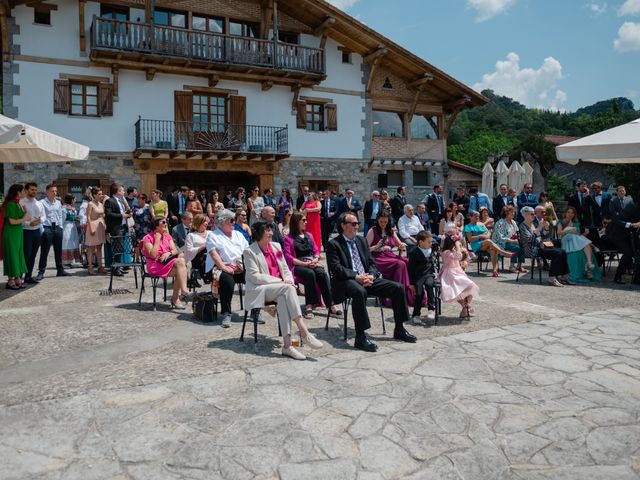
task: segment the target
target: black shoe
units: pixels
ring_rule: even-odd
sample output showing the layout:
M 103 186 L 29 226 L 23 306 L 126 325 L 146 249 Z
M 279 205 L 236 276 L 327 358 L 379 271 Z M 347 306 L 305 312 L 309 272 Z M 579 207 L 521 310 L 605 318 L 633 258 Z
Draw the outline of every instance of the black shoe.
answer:
M 32 277 L 27 277 L 26 279 L 25 277 L 24 283 L 29 284 L 38 284 L 39 282 L 39 281 Z
M 393 337 L 394 339 L 409 343 L 416 343 L 417 339 L 414 335 L 410 334 L 407 330 L 402 327 L 401 329 L 395 329 Z
M 614 283 L 622 285 L 626 285 L 627 283 L 621 278 L 614 278 L 613 281 Z
M 69 276 L 71 275 L 63 270 L 59 270 L 61 271 L 58 271 L 56 276 L 59 277 Z
M 369 340 L 365 335 L 361 337 L 356 337 L 354 344 L 354 348 L 369 352 L 375 352 L 378 350 L 378 346 L 373 342 Z
M 38 273 L 36 277 L 35 278 L 36 281 L 39 282 L 44 279 L 44 273 Z
M 113 276 L 121 277 L 124 276 L 124 272 L 120 271 L 122 270 L 118 268 L 114 269 L 112 269 L 112 272 Z

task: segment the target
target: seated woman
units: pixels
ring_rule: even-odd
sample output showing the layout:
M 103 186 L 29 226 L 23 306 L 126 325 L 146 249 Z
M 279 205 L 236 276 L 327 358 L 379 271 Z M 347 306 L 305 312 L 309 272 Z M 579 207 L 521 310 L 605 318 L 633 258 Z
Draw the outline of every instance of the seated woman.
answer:
M 444 209 L 444 215 L 439 224 L 439 229 L 438 234 L 441 238 L 448 234 L 450 235 L 461 232 L 458 230 L 458 226 L 455 219 L 456 213 L 451 206 Z
M 442 268 L 439 275 L 441 286 L 440 297 L 443 302 L 449 302 L 456 301 L 463 307 L 459 315 L 461 318 L 475 316 L 475 311 L 470 306 L 471 301 L 479 296 L 479 287 L 467 276 L 460 263 L 465 260 L 465 255 L 459 242 L 454 238 L 458 235 L 450 235 L 445 237 L 442 252 Z
M 192 213 L 194 215 L 203 213 L 203 207 L 194 190 L 190 190 L 187 198 L 185 207 L 185 211 Z
M 564 250 L 554 247 L 551 241 L 543 241 L 541 237 L 541 233 L 543 229 L 548 229 L 550 224 L 545 220 L 539 221 L 538 226 L 534 226 L 535 212 L 533 208 L 526 206 L 521 209 L 521 214 L 524 220 L 519 227 L 521 245 L 523 253 L 526 258 L 534 258 L 538 256 L 550 261 L 549 274 L 548 283 L 559 288 L 563 286 L 558 279 L 559 278 L 568 284 L 575 284 L 568 279 L 569 268 L 567 260 L 567 254 Z
M 313 349 L 318 349 L 323 347 L 322 343 L 309 332 L 303 321 L 292 274 L 288 267 L 279 244 L 271 241 L 273 236 L 271 225 L 261 220 L 254 223 L 252 227 L 254 243 L 245 250 L 243 255 L 246 272 L 247 291 L 245 300 L 247 309 L 262 309 L 267 302 L 276 302 L 281 333 L 283 338 L 282 355 L 298 360 L 305 360 L 306 356 L 291 346 L 291 321 L 297 324 L 301 340 Z
M 464 227 L 464 232 L 466 239 L 472 250 L 476 254 L 481 251 L 488 252 L 490 256 L 493 270 L 492 277 L 499 277 L 497 257 L 499 255 L 509 258 L 517 254 L 502 249 L 492 241 L 490 240 L 491 234 L 485 226 L 479 223 L 479 212 L 472 212 L 470 219 L 470 223 Z
M 211 272 L 215 266 L 220 271 L 218 293 L 220 298 L 222 327 L 228 329 L 231 325 L 231 302 L 236 283 L 244 283 L 244 269 L 242 263 L 242 253 L 249 244 L 241 232 L 234 229 L 236 215 L 231 210 L 223 209 L 216 216 L 216 229 L 206 238 L 207 253 L 205 272 Z M 214 292 L 216 282 L 212 282 L 212 292 Z
M 187 306 L 179 301 L 188 297 L 189 293 L 187 287 L 187 272 L 185 260 L 178 251 L 168 230 L 167 220 L 163 217 L 153 218 L 152 224 L 153 230 L 142 239 L 142 253 L 146 259 L 146 266 L 147 272 L 151 275 L 160 277 L 164 279 L 170 276 L 174 278 L 173 287 L 173 295 L 171 299 L 171 308 L 181 310 L 185 310 Z
M 479 222 L 483 224 L 489 231 L 492 231 L 493 227 L 494 227 L 495 221 L 489 214 L 489 212 L 488 208 L 483 206 L 479 210 L 480 217 Z
M 284 252 L 290 271 L 292 269 L 296 282 L 304 284 L 305 302 L 304 318 L 313 319 L 313 306 L 322 305 L 322 301 L 331 308 L 331 312 L 336 315 L 343 314 L 332 303 L 329 276 L 319 262 L 319 249 L 314 237 L 306 231 L 307 221 L 304 215 L 300 213 L 294 213 L 290 222 L 291 227 L 290 234 L 284 238 Z M 321 301 L 319 291 L 322 297 Z
M 538 202 L 539 200 L 539 205 L 543 206 L 545 210 L 545 220 L 552 226 L 557 226 L 558 218 L 553 204 L 550 199 L 549 194 L 544 191 L 539 194 Z
M 408 271 L 408 259 L 393 252 L 393 248 L 398 248 L 400 252 L 406 250 L 406 245 L 399 239 L 395 230 L 391 225 L 391 217 L 385 210 L 379 211 L 376 219 L 376 223 L 369 231 L 366 238 L 376 265 L 378 270 L 385 279 L 394 281 L 404 285 L 408 304 L 410 306 L 414 306 L 414 300 L 415 296 L 412 291 Z M 391 306 L 391 300 L 386 298 L 383 302 L 386 306 Z M 426 304 L 426 298 L 422 304 Z
M 207 238 L 212 233 L 208 228 L 209 220 L 207 216 L 203 214 L 198 214 L 194 216 L 191 228 L 192 231 L 188 234 L 185 240 L 184 253 L 185 262 L 191 262 L 191 268 L 197 270 L 202 278 L 205 278 L 206 246 Z
M 242 208 L 236 209 L 234 229 L 243 235 L 248 243 L 251 243 L 251 230 L 247 223 L 247 213 L 246 209 Z
M 574 282 L 586 282 L 589 280 L 601 281 L 601 272 L 599 268 L 596 268 L 597 264 L 591 241 L 581 234 L 580 225 L 577 219 L 577 215 L 576 210 L 572 207 L 568 207 L 565 213 L 563 220 L 558 224 L 557 229 L 558 237 L 561 238 L 562 249 L 566 251 L 569 267 L 569 278 Z
M 527 273 L 528 271 L 522 267 L 523 257 L 521 253 L 521 249 L 519 243 L 519 229 L 515 220 L 515 207 L 512 205 L 508 205 L 502 208 L 501 219 L 496 223 L 491 239 L 500 248 L 513 253 L 517 253 L 517 264 L 515 264 L 516 258 L 512 256 L 510 271 L 513 273 Z

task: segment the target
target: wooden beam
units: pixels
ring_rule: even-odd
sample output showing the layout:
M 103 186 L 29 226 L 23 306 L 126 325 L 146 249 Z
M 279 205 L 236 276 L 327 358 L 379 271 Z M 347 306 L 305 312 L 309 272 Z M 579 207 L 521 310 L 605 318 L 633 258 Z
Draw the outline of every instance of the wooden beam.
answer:
M 297 111 L 298 100 L 300 94 L 301 86 L 302 85 L 298 84 L 294 86 L 292 86 L 292 90 L 294 94 L 293 96 L 292 105 L 292 111 Z
M 425 73 L 424 75 L 417 79 L 407 84 L 411 88 L 415 88 L 424 85 L 434 80 L 434 76 L 428 73 Z
M 262 91 L 266 91 L 270 90 L 273 86 L 273 81 L 263 81 L 262 84 L 261 89 Z
M 86 45 L 85 22 L 85 0 L 78 0 L 79 14 L 79 32 L 80 50 L 81 56 L 86 55 Z
M 185 155 L 186 159 L 189 159 L 194 157 L 198 155 L 198 152 L 196 151 L 188 151 L 184 153 L 186 154 Z M 203 160 L 204 159 L 204 155 L 202 155 Z
M 157 150 L 152 152 L 152 158 L 156 158 L 159 157 L 160 153 L 161 152 Z
M 212 155 L 212 153 L 210 152 L 206 152 L 202 154 L 202 160 L 208 160 Z
M 113 95 L 116 99 L 119 95 L 119 69 L 117 65 L 113 65 L 111 71 L 112 71 L 113 81 L 112 79 L 113 87 Z
M 9 60 L 10 47 L 9 43 L 8 24 L 7 20 L 10 15 L 10 10 L 6 2 L 4 0 L 0 2 L 0 26 L 2 46 L 2 58 L 4 62 Z
M 261 154 L 248 154 L 246 158 L 251 161 L 251 160 L 255 160 L 261 157 Z
M 415 93 L 413 102 L 412 103 L 408 113 L 407 122 L 410 125 L 416 110 L 419 100 L 421 94 L 424 89 L 426 84 L 422 83 L 423 84 L 419 85 Z
M 372 63 L 377 59 L 384 56 L 388 53 L 388 49 L 384 46 L 380 45 L 377 50 L 367 55 L 363 58 L 363 63 L 368 64 Z
M 268 39 L 268 35 L 271 28 L 272 23 L 273 7 L 273 0 L 262 0 L 260 3 L 261 13 L 260 38 L 264 39 Z
M 147 24 L 151 24 L 152 22 L 152 1 L 154 0 L 145 0 L 145 23 Z
M 210 87 L 206 87 L 189 85 L 183 85 L 183 90 L 201 91 L 213 94 L 217 94 L 229 96 L 234 95 L 238 95 L 239 91 L 236 89 L 226 89 Z
M 223 152 L 218 155 L 218 159 L 223 160 L 227 160 L 232 158 L 231 154 L 228 152 Z
M 373 62 L 370 69 L 369 76 L 367 82 L 366 88 L 365 90 L 366 94 L 370 94 L 373 81 L 377 68 L 378 65 L 381 58 L 379 55 Z
M 175 159 L 181 153 L 178 151 L 171 151 L 169 154 L 169 158 L 171 159 Z
M 232 159 L 235 160 L 239 159 L 245 155 L 244 153 L 235 153 L 231 155 Z
M 329 16 L 327 16 L 323 22 L 317 27 L 314 29 L 313 34 L 315 36 L 322 36 L 326 34 L 328 30 L 329 30 L 333 27 L 336 22 L 336 18 Z
M 208 83 L 209 87 L 213 88 L 214 87 L 218 84 L 220 79 L 219 75 L 217 75 L 213 74 L 215 75 L 210 75 L 208 78 Z
M 146 74 L 146 80 L 151 81 L 154 79 L 156 72 L 156 70 L 152 68 L 148 68 L 145 70 Z

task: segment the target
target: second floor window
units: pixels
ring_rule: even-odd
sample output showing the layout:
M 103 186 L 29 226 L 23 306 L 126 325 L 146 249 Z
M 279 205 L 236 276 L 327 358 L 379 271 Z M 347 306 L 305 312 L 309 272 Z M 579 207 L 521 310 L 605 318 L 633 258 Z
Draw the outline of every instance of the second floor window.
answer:
M 279 32 L 278 36 L 278 40 L 281 42 L 292 44 L 299 44 L 299 34 L 290 32 Z
M 324 105 L 322 104 L 306 103 L 306 129 L 312 131 L 324 131 L 324 118 L 325 112 Z
M 373 119 L 373 137 L 404 137 L 404 116 L 402 113 L 388 112 L 374 110 L 372 113 Z
M 224 19 L 211 17 L 197 16 L 194 15 L 192 18 L 192 29 L 195 30 L 216 33 L 224 33 Z
M 256 38 L 258 37 L 259 28 L 258 24 L 250 22 L 230 21 L 229 24 L 229 34 L 233 35 L 245 37 Z
M 80 116 L 98 116 L 98 84 L 78 81 L 70 81 L 71 105 L 70 114 Z
M 129 12 L 128 8 L 122 7 L 117 7 L 106 5 L 100 5 L 100 15 L 102 18 L 118 20 L 127 21 Z
M 211 95 L 205 95 L 193 94 L 193 117 L 194 131 L 198 132 L 209 131 L 215 131 L 220 132 L 225 130 L 226 116 L 226 97 Z
M 186 28 L 187 23 L 186 20 L 186 15 L 185 13 L 160 10 L 155 10 L 154 15 L 154 24 L 159 25 L 168 26 L 180 28 Z

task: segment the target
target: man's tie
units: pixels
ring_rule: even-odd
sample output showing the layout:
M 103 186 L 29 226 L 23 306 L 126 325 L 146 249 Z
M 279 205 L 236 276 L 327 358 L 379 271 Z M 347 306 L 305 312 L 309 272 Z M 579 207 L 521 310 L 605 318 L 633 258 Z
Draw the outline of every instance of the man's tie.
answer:
M 351 198 L 348 198 L 347 201 L 348 207 L 350 210 L 351 206 Z
M 351 240 L 353 241 L 348 241 L 351 251 L 352 256 L 353 270 L 359 275 L 365 273 L 364 269 L 355 241 Z
M 441 195 L 437 195 L 437 199 L 439 210 L 439 215 L 442 215 L 443 211 L 443 206 L 442 199 Z

